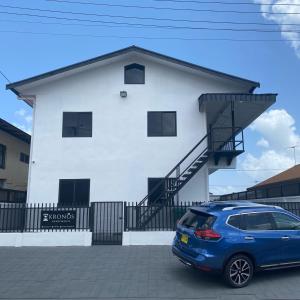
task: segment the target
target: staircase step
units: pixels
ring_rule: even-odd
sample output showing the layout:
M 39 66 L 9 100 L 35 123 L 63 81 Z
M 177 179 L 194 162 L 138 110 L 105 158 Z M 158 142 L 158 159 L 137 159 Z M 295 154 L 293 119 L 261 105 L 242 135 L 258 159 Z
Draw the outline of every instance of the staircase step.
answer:
M 189 177 L 191 174 L 192 173 L 185 173 L 187 174 L 183 174 L 182 177 L 185 178 Z

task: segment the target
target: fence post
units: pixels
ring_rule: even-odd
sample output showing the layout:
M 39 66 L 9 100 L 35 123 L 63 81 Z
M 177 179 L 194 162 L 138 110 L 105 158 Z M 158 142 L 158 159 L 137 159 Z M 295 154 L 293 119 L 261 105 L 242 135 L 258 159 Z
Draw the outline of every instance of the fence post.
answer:
M 94 227 L 94 203 L 92 203 L 94 202 L 90 203 L 89 210 L 89 228 L 90 232 L 92 232 Z
M 123 230 L 126 231 L 128 231 L 127 220 L 127 203 L 125 200 L 124 204 L 123 217 L 124 222 L 124 226 Z

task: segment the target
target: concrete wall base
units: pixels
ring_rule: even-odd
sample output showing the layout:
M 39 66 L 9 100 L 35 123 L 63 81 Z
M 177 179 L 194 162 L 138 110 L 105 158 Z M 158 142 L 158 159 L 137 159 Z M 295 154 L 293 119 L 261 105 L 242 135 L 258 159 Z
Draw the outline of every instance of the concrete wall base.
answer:
M 123 232 L 123 245 L 129 246 L 132 245 L 171 245 L 175 236 L 175 231 L 144 231 L 142 232 L 133 231 L 129 232 Z
M 14 233 L 0 233 L 0 246 L 20 247 L 25 246 L 78 246 L 91 246 L 92 240 L 92 233 L 86 231 L 74 232 L 70 232 L 55 231 L 51 232 L 36 232 Z

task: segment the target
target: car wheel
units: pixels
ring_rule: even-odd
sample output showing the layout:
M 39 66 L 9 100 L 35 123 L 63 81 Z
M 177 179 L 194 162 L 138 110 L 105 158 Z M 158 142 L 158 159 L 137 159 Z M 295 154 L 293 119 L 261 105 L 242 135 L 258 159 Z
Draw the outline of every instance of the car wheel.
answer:
M 227 263 L 224 270 L 224 277 L 227 283 L 231 286 L 235 288 L 241 288 L 247 285 L 251 279 L 253 275 L 253 264 L 251 260 L 247 256 L 243 255 L 237 255 L 233 257 L 227 262 Z

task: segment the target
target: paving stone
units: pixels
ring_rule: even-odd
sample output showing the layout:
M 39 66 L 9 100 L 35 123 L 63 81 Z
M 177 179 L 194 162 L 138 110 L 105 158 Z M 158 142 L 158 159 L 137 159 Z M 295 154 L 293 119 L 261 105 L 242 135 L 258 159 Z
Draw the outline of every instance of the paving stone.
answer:
M 236 289 L 228 288 L 219 276 L 214 276 L 191 269 L 180 263 L 172 254 L 168 246 L 133 246 L 129 247 L 113 246 L 95 246 L 93 247 L 67 247 L 45 248 L 39 247 L 9 248 L 0 248 L 0 299 L 41 299 L 46 300 L 60 299 L 121 300 L 151 300 L 158 299 L 167 300 L 171 299 L 190 300 L 198 299 L 235 300 L 263 300 L 300 299 L 300 269 L 286 270 L 257 273 L 250 285 L 242 289 Z

